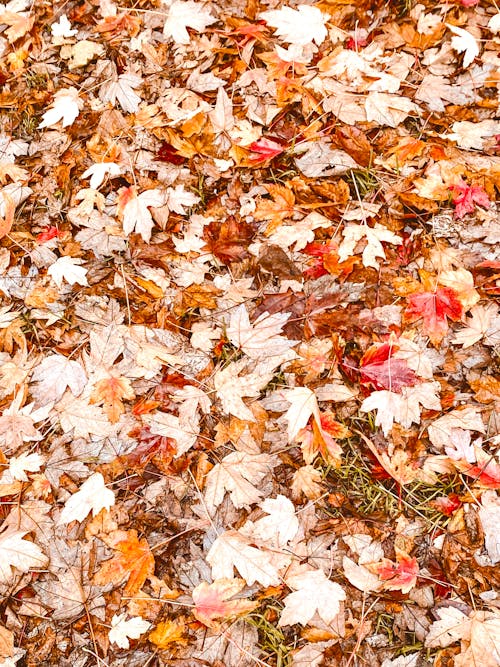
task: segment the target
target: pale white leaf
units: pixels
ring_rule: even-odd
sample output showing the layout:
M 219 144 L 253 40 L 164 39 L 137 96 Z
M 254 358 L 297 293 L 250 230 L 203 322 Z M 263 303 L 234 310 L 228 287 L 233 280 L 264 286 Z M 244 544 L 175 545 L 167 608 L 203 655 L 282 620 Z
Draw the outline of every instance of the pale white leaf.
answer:
M 142 85 L 142 78 L 135 74 L 128 72 L 121 74 L 114 80 L 108 81 L 103 84 L 99 91 L 99 97 L 104 102 L 109 102 L 115 107 L 117 100 L 124 112 L 133 113 L 137 113 L 141 99 L 139 95 L 134 90 Z
M 129 639 L 137 639 L 151 627 L 151 623 L 138 616 L 126 620 L 126 614 L 114 614 L 111 620 L 111 628 L 108 635 L 110 642 L 116 644 L 119 648 L 128 649 L 130 645 Z
M 51 401 L 58 401 L 62 396 L 68 387 L 75 396 L 79 396 L 82 392 L 87 382 L 87 377 L 80 363 L 74 360 L 70 359 L 58 354 L 56 354 L 45 357 L 35 369 L 32 376 L 32 381 L 40 383 L 32 389 L 32 393 L 39 402 L 43 400 L 44 404 Z
M 400 420 L 402 405 L 402 399 L 400 394 L 386 390 L 373 391 L 363 402 L 360 409 L 363 412 L 377 411 L 375 422 L 375 426 L 381 426 L 384 434 L 387 438 L 391 430 L 394 422 Z
M 463 409 L 456 409 L 435 420 L 429 425 L 428 430 L 429 439 L 435 447 L 441 450 L 449 444 L 450 438 L 451 430 L 455 428 L 480 432 L 485 434 L 486 430 L 481 415 L 476 407 L 468 406 Z
M 244 452 L 233 452 L 225 457 L 209 471 L 206 477 L 205 496 L 205 502 L 210 513 L 213 514 L 215 510 L 221 503 L 227 491 L 230 495 L 231 501 L 237 509 L 249 506 L 259 501 L 262 497 L 262 493 L 258 486 L 267 474 L 271 472 L 276 462 L 274 458 L 268 454 L 251 454 Z
M 319 408 L 316 397 L 313 391 L 306 387 L 296 387 L 296 388 L 285 390 L 281 392 L 286 400 L 291 404 L 284 417 L 288 423 L 288 437 L 290 442 L 293 442 L 300 430 L 306 426 L 312 414 L 318 425 L 320 422 L 320 415 Z
M 0 535 L 0 583 L 4 584 L 10 581 L 14 576 L 14 568 L 24 573 L 33 568 L 43 568 L 47 563 L 48 559 L 36 544 L 28 540 L 23 539 L 27 533 L 20 531 L 7 531 Z
M 45 459 L 42 455 L 35 453 L 30 454 L 24 453 L 17 457 L 12 457 L 9 461 L 9 471 L 13 478 L 17 480 L 27 482 L 28 480 L 27 472 L 38 472 Z
M 263 501 L 260 505 L 263 511 L 268 515 L 254 522 L 249 520 L 245 523 L 240 532 L 248 537 L 253 542 L 262 544 L 274 549 L 283 549 L 296 535 L 299 529 L 299 523 L 293 503 L 283 495 L 279 495 L 275 498 L 269 498 Z
M 408 116 L 411 112 L 418 113 L 421 109 L 409 99 L 401 95 L 386 93 L 372 92 L 366 97 L 365 104 L 366 119 L 381 125 L 387 125 L 394 128 L 401 124 Z
M 81 102 L 79 99 L 77 88 L 71 87 L 70 88 L 60 89 L 55 93 L 52 104 L 52 108 L 45 112 L 42 118 L 42 121 L 38 127 L 40 129 L 52 126 L 62 120 L 62 127 L 71 126 L 79 114 Z
M 452 342 L 455 344 L 460 344 L 465 348 L 470 347 L 485 337 L 484 341 L 488 346 L 500 343 L 500 312 L 495 303 L 489 303 L 485 305 L 476 305 L 471 309 L 465 322 L 466 326 L 458 331 L 456 333 Z
M 179 184 L 172 188 L 168 188 L 167 193 L 167 204 L 169 209 L 181 215 L 186 215 L 186 210 L 198 203 L 200 201 L 200 197 L 189 191 L 186 191 L 183 184 Z
M 257 582 L 265 587 L 278 585 L 281 583 L 280 572 L 290 564 L 292 558 L 289 554 L 257 548 L 250 543 L 249 539 L 236 530 L 230 530 L 225 532 L 216 539 L 207 555 L 207 560 L 212 567 L 212 579 L 232 579 L 234 575 L 234 567 L 238 572 L 249 586 Z
M 437 608 L 436 613 L 438 620 L 434 621 L 428 630 L 425 640 L 425 646 L 429 648 L 434 648 L 439 647 L 443 648 L 463 638 L 468 638 L 470 631 L 470 620 L 462 611 L 452 606 Z
M 78 492 L 70 496 L 61 512 L 58 522 L 59 525 L 69 523 L 75 520 L 80 522 L 84 520 L 91 511 L 94 517 L 103 509 L 108 509 L 115 504 L 115 497 L 113 491 L 107 488 L 101 473 L 94 473 L 83 483 Z
M 499 532 L 500 520 L 500 499 L 496 492 L 492 490 L 486 490 L 481 497 L 481 506 L 478 513 L 484 533 L 485 548 L 493 566 L 500 562 L 500 536 Z
M 316 7 L 309 5 L 299 5 L 297 9 L 293 9 L 285 6 L 280 9 L 265 11 L 260 14 L 260 18 L 264 20 L 269 25 L 276 28 L 276 35 L 280 37 L 286 42 L 298 45 L 304 45 L 314 42 L 319 46 L 323 43 L 328 33 L 325 25 L 329 17 Z
M 212 15 L 209 9 L 206 9 L 205 5 L 191 0 L 175 0 L 168 9 L 168 15 L 163 29 L 163 33 L 167 38 L 172 37 L 176 44 L 189 44 L 190 40 L 189 34 L 187 30 L 188 27 L 199 32 L 203 32 L 208 26 L 216 22 L 217 18 Z
M 479 45 L 475 37 L 468 31 L 451 24 L 446 23 L 446 25 L 450 31 L 454 33 L 455 36 L 451 39 L 451 47 L 459 53 L 464 53 L 463 67 L 466 68 L 470 65 L 479 54 Z
M 87 286 L 88 284 L 86 276 L 88 270 L 81 266 L 84 262 L 84 260 L 68 256 L 64 256 L 59 258 L 47 269 L 47 273 L 53 280 L 60 289 L 64 281 L 71 285 L 76 283 L 83 286 Z
M 90 189 L 96 190 L 102 183 L 106 175 L 113 177 L 121 174 L 121 166 L 113 162 L 103 162 L 101 163 L 96 163 L 83 172 L 80 177 L 81 179 L 90 177 Z
M 208 114 L 215 134 L 219 134 L 223 132 L 228 132 L 235 126 L 235 120 L 233 114 L 233 107 L 232 103 L 223 87 L 222 86 L 218 88 L 216 103 L 214 109 Z
M 298 623 L 305 625 L 317 614 L 328 626 L 340 612 L 340 603 L 346 599 L 345 593 L 340 585 L 329 580 L 322 570 L 309 570 L 286 579 L 286 584 L 296 590 L 284 598 L 284 606 L 279 622 L 279 626 L 292 625 Z
M 248 356 L 253 359 L 258 359 L 282 354 L 299 342 L 290 340 L 280 334 L 284 325 L 290 317 L 290 313 L 281 313 L 271 314 L 264 312 L 251 325 L 248 313 L 244 303 L 231 310 L 230 319 L 226 334 L 231 343 L 242 350 Z
M 361 239 L 366 239 L 366 245 L 363 251 L 362 256 L 363 266 L 368 267 L 379 268 L 379 263 L 377 258 L 381 258 L 385 259 L 385 253 L 382 242 L 398 245 L 402 243 L 402 238 L 378 223 L 372 228 L 365 224 L 359 225 L 354 223 L 350 223 L 344 227 L 343 233 L 344 238 L 338 249 L 338 253 L 340 261 L 344 261 L 350 257 L 355 253 L 355 248 Z
M 500 12 L 491 17 L 491 18 L 488 24 L 488 28 L 494 33 L 496 34 L 496 33 L 500 32 Z
M 479 122 L 465 121 L 457 121 L 452 124 L 452 134 L 442 134 L 441 137 L 449 139 L 456 142 L 459 147 L 466 149 L 476 149 L 480 150 L 484 148 L 484 140 L 495 136 L 500 133 L 500 121 L 488 119 Z
M 123 223 L 124 234 L 128 235 L 134 231 L 140 234 L 145 242 L 149 242 L 154 222 L 148 207 L 161 207 L 167 202 L 167 194 L 163 191 L 159 189 L 152 189 L 139 194 L 132 192 L 122 209 Z
M 71 24 L 68 19 L 65 13 L 60 16 L 60 17 L 58 22 L 52 23 L 50 27 L 53 37 L 58 38 L 68 38 L 73 36 L 77 34 L 78 30 L 71 28 Z
M 230 364 L 225 368 L 216 372 L 214 376 L 214 385 L 218 397 L 221 401 L 224 412 L 246 421 L 255 421 L 254 415 L 244 402 L 242 397 L 255 397 L 259 396 L 262 389 L 269 383 L 273 376 L 273 371 L 258 373 L 249 373 L 245 375 L 238 375 L 242 370 L 246 368 L 246 363 L 244 359 Z
M 295 150 L 295 154 L 302 153 L 301 157 L 295 158 L 295 163 L 298 169 L 306 176 L 310 178 L 316 178 L 322 176 L 335 176 L 343 174 L 350 170 L 359 168 L 359 166 L 351 156 L 343 150 L 331 148 L 331 143 L 324 139 L 320 139 L 314 141 L 300 142 Z
M 343 566 L 344 574 L 350 583 L 358 589 L 367 593 L 381 590 L 383 583 L 378 576 L 372 573 L 369 569 L 362 565 L 356 564 L 353 560 L 346 556 L 343 557 Z

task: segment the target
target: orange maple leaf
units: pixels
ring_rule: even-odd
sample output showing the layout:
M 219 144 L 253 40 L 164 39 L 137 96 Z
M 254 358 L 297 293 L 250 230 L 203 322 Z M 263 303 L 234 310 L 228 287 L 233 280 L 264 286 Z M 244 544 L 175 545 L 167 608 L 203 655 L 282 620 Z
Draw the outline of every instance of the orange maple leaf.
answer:
M 134 595 L 141 589 L 147 578 L 154 574 L 155 561 L 146 538 L 138 538 L 137 531 L 131 530 L 126 532 L 117 530 L 116 543 L 111 545 L 118 551 L 113 557 L 104 563 L 93 579 L 97 585 L 104 585 L 110 583 L 118 585 L 126 579 L 127 583 L 124 589 L 124 595 Z
M 388 559 L 384 559 L 374 567 L 381 580 L 385 581 L 384 587 L 387 590 L 400 590 L 404 594 L 408 593 L 415 585 L 419 571 L 418 563 L 416 558 L 412 558 L 404 552 L 396 549 L 396 564 Z
M 95 404 L 102 404 L 104 411 L 111 423 L 116 423 L 124 412 L 123 400 L 131 400 L 135 398 L 135 393 L 128 378 L 111 376 L 97 382 L 91 395 L 90 403 Z
M 259 221 L 266 220 L 271 221 L 266 230 L 266 235 L 270 235 L 286 219 L 292 217 L 295 210 L 295 197 L 292 191 L 288 188 L 284 186 L 273 184 L 269 184 L 265 186 L 272 198 L 271 200 L 265 199 L 260 200 L 254 213 L 254 219 Z
M 173 643 L 184 645 L 186 645 L 188 640 L 184 635 L 186 631 L 186 625 L 185 621 L 181 616 L 181 618 L 158 623 L 154 631 L 150 633 L 148 637 L 149 641 L 156 645 L 159 649 L 163 649 Z

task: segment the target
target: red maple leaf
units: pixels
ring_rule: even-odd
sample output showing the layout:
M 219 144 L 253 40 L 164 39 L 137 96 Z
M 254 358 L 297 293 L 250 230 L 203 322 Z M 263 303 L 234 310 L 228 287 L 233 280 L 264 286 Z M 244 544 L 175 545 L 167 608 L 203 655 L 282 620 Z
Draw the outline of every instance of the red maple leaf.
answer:
M 365 383 L 371 383 L 376 390 L 386 389 L 391 391 L 398 392 L 405 386 L 411 386 L 415 384 L 417 378 L 415 374 L 407 365 L 406 361 L 402 359 L 397 359 L 393 357 L 394 353 L 398 351 L 398 347 L 389 343 L 385 343 L 378 346 L 373 346 L 368 349 L 362 357 L 360 365 L 361 381 Z
M 400 589 L 402 593 L 406 594 L 415 586 L 419 570 L 417 559 L 401 551 L 397 551 L 396 556 L 396 563 L 384 558 L 376 567 L 377 573 L 382 580 L 388 582 L 383 586 L 388 590 L 396 590 Z
M 448 330 L 448 325 L 447 318 L 453 321 L 459 321 L 463 313 L 463 307 L 457 297 L 458 295 L 453 289 L 445 287 L 439 287 L 435 291 L 429 292 L 422 292 L 416 293 L 408 297 L 409 304 L 405 312 L 405 318 L 408 322 L 412 322 L 422 319 L 423 330 L 426 335 L 428 335 L 433 345 L 437 346 L 445 336 Z
M 255 164 L 259 164 L 272 159 L 286 150 L 281 144 L 274 140 L 264 137 L 263 137 L 258 140 L 251 143 L 248 148 L 254 155 L 250 156 L 249 161 Z
M 455 207 L 455 217 L 459 219 L 463 218 L 468 213 L 474 212 L 475 208 L 475 204 L 488 208 L 491 202 L 490 201 L 487 194 L 482 187 L 475 185 L 469 185 L 462 180 L 461 180 L 450 188 L 456 194 L 452 200 Z

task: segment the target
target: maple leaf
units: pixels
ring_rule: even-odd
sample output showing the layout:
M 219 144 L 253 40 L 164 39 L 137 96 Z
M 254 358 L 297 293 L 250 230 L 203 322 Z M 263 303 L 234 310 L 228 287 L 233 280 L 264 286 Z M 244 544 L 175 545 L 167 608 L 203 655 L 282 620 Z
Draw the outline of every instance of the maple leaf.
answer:
M 79 30 L 71 28 L 71 24 L 66 14 L 60 14 L 59 21 L 51 24 L 50 29 L 54 38 L 68 38 L 73 36 L 77 34 Z
M 95 190 L 101 185 L 106 175 L 110 175 L 112 177 L 120 175 L 122 172 L 121 166 L 113 162 L 104 162 L 100 163 L 96 163 L 83 172 L 80 177 L 82 179 L 90 177 L 90 188 Z
M 379 268 L 379 263 L 377 258 L 385 258 L 385 253 L 381 242 L 386 242 L 398 245 L 402 243 L 402 238 L 378 223 L 372 228 L 368 227 L 366 224 L 360 225 L 353 223 L 349 223 L 345 227 L 342 233 L 344 238 L 338 249 L 338 255 L 341 262 L 346 260 L 353 255 L 356 246 L 361 239 L 365 238 L 367 243 L 363 251 L 362 256 L 363 266 L 368 267 Z
M 404 552 L 396 549 L 396 563 L 384 558 L 380 563 L 372 566 L 373 570 L 378 574 L 381 580 L 385 582 L 384 587 L 387 590 L 400 590 L 404 594 L 408 593 L 415 585 L 419 571 L 418 563 L 416 558 L 412 558 Z
M 12 580 L 14 576 L 14 569 L 24 573 L 28 572 L 33 568 L 42 568 L 47 564 L 48 559 L 36 544 L 24 538 L 28 531 L 12 531 L 9 528 L 0 534 L 0 583 L 4 584 Z
M 209 471 L 206 478 L 205 499 L 208 511 L 212 514 L 221 503 L 227 490 L 229 493 L 233 504 L 237 509 L 249 506 L 259 501 L 262 497 L 262 493 L 257 486 L 272 469 L 276 462 L 274 458 L 268 454 L 252 454 L 244 452 L 233 452 L 225 457 Z
M 292 313 L 277 313 L 271 315 L 267 312 L 262 313 L 251 325 L 246 307 L 242 303 L 232 310 L 228 327 L 226 329 L 226 334 L 231 343 L 242 349 L 245 354 L 252 359 L 256 360 L 284 354 L 300 341 L 289 340 L 279 334 Z M 291 353 L 290 358 L 296 355 Z
M 483 149 L 484 139 L 493 137 L 500 133 L 500 121 L 490 120 L 484 120 L 476 123 L 469 121 L 458 121 L 453 123 L 452 128 L 452 134 L 445 134 L 440 136 L 456 142 L 459 147 L 466 149 Z
M 154 223 L 148 207 L 161 207 L 167 202 L 167 194 L 158 189 L 146 190 L 138 195 L 136 186 L 122 188 L 118 191 L 117 206 L 117 211 L 122 219 L 124 233 L 128 235 L 134 230 L 142 236 L 143 239 L 147 244 L 150 240 L 152 230 Z
M 315 500 L 321 496 L 323 492 L 322 477 L 320 471 L 315 469 L 312 465 L 308 464 L 299 468 L 294 474 L 291 486 L 292 496 L 295 499 L 299 499 L 302 493 L 310 500 Z
M 188 644 L 188 640 L 185 635 L 188 629 L 184 620 L 182 617 L 176 619 L 159 622 L 154 630 L 149 635 L 147 639 L 160 649 L 165 649 L 172 644 L 176 644 L 184 646 Z
M 189 44 L 190 38 L 187 28 L 201 32 L 218 20 L 205 8 L 204 4 L 195 2 L 191 0 L 174 0 L 168 9 L 168 14 L 163 29 L 163 33 L 167 38 L 172 37 L 176 44 Z
M 103 477 L 101 473 L 94 473 L 83 483 L 78 492 L 70 496 L 61 512 L 58 522 L 60 524 L 66 524 L 75 520 L 80 522 L 84 520 L 92 510 L 93 516 L 97 515 L 102 509 L 108 509 L 115 504 L 115 497 L 113 491 L 106 488 Z
M 485 491 L 481 497 L 481 506 L 478 513 L 484 533 L 484 545 L 492 565 L 496 565 L 500 560 L 500 543 L 498 539 L 498 527 L 500 524 L 500 499 L 495 491 Z
M 123 595 L 134 595 L 141 589 L 144 583 L 154 572 L 154 558 L 146 538 L 139 539 L 136 530 L 128 531 L 116 531 L 116 535 L 111 537 L 110 544 L 117 552 L 112 558 L 103 563 L 100 569 L 94 577 L 94 582 L 100 585 L 111 583 L 115 586 L 126 580 L 126 585 L 123 591 Z
M 130 645 L 129 639 L 137 639 L 151 627 L 151 624 L 139 616 L 133 617 L 127 620 L 125 614 L 114 614 L 111 620 L 111 628 L 108 634 L 109 641 L 116 644 L 119 648 L 128 649 Z
M 410 322 L 414 322 L 421 319 L 424 334 L 428 335 L 432 343 L 437 347 L 446 335 L 448 331 L 448 327 L 447 318 L 453 321 L 459 321 L 463 314 L 463 308 L 456 293 L 453 289 L 445 287 L 438 287 L 432 292 L 418 292 L 408 297 L 408 306 L 404 315 L 406 320 Z
M 403 359 L 398 359 L 393 356 L 398 350 L 397 344 L 396 347 L 390 343 L 385 343 L 378 346 L 373 346 L 368 349 L 363 356 L 360 363 L 361 382 L 371 382 L 376 389 L 387 389 L 390 391 L 398 392 L 405 386 L 409 386 L 414 385 L 417 379 L 415 373 L 411 370 Z
M 99 96 L 103 102 L 110 102 L 114 107 L 117 100 L 124 112 L 135 113 L 138 111 L 141 98 L 134 90 L 142 85 L 142 81 L 141 77 L 130 72 L 121 74 L 114 80 L 108 81 L 102 85 L 99 91 Z
M 208 627 L 217 628 L 219 619 L 229 619 L 239 615 L 248 613 L 256 608 L 259 603 L 252 601 L 239 599 L 233 600 L 229 599 L 238 594 L 246 585 L 242 579 L 237 578 L 233 579 L 219 579 L 210 584 L 203 582 L 194 588 L 192 595 L 195 606 L 193 610 L 193 614 L 196 619 Z
M 9 471 L 12 478 L 21 481 L 27 482 L 29 479 L 26 472 L 38 472 L 45 459 L 42 455 L 35 453 L 29 454 L 25 453 L 17 457 L 12 457 L 9 461 Z
M 82 259 L 70 257 L 71 256 L 64 256 L 59 258 L 48 268 L 47 273 L 53 280 L 57 287 L 61 288 L 64 280 L 71 285 L 76 284 L 87 286 L 88 284 L 86 276 L 88 270 L 81 266 L 84 262 Z
M 217 221 L 213 221 L 204 227 L 203 236 L 206 242 L 206 249 L 224 264 L 230 264 L 231 262 L 244 259 L 248 254 L 248 247 L 255 234 L 255 229 L 250 225 L 243 221 L 237 221 L 234 216 L 228 216 L 223 222 Z
M 80 396 L 87 383 L 87 377 L 80 363 L 58 354 L 54 354 L 44 358 L 35 369 L 32 376 L 32 381 L 39 383 L 32 389 L 32 393 L 35 398 L 44 405 L 51 401 L 58 401 L 63 395 L 68 387 L 74 396 Z
M 484 305 L 477 305 L 472 308 L 465 322 L 466 326 L 457 332 L 452 342 L 455 344 L 460 344 L 465 348 L 469 347 L 483 338 L 486 345 L 494 345 L 499 342 L 500 322 L 500 312 L 497 306 L 492 303 Z
M 284 147 L 279 143 L 267 137 L 263 137 L 251 143 L 248 148 L 253 154 L 249 159 L 252 164 L 260 164 L 272 159 L 285 151 Z M 277 187 L 285 187 L 283 186 L 274 186 Z
M 272 224 L 271 229 L 266 229 L 266 235 L 275 230 L 286 218 L 291 218 L 295 211 L 295 197 L 293 193 L 289 188 L 275 184 L 270 184 L 265 187 L 271 196 L 272 200 L 261 199 L 258 203 L 253 216 L 255 220 L 271 220 Z
M 254 415 L 243 401 L 243 397 L 255 397 L 259 396 L 260 392 L 270 381 L 274 375 L 273 371 L 263 372 L 254 372 L 243 375 L 238 374 L 247 367 L 246 360 L 242 360 L 230 364 L 225 368 L 216 372 L 214 376 L 214 386 L 223 408 L 225 412 L 246 421 L 255 421 Z
M 128 378 L 111 376 L 110 377 L 99 380 L 95 385 L 90 398 L 90 403 L 102 405 L 105 412 L 111 423 L 116 423 L 125 410 L 123 403 L 124 400 L 131 400 L 135 398 L 135 393 Z
M 291 404 L 283 418 L 288 422 L 288 429 L 287 429 L 289 441 L 293 442 L 300 430 L 304 428 L 312 415 L 318 425 L 320 422 L 320 412 L 316 397 L 313 391 L 306 387 L 297 387 L 292 389 L 284 390 L 283 393 L 284 398 Z
M 4 24 L 10 26 L 5 32 L 9 42 L 13 43 L 30 31 L 35 21 L 35 17 L 31 12 L 15 11 L 8 11 L 9 7 L 14 3 L 10 2 L 7 6 L 1 4 L 1 8 L 8 10 L 0 12 L 0 24 Z M 26 4 L 21 3 L 22 6 L 16 8 L 26 8 Z M 15 7 L 15 2 L 14 5 L 13 10 Z
M 461 180 L 450 187 L 454 194 L 452 202 L 455 206 L 455 217 L 461 219 L 468 213 L 473 213 L 475 209 L 475 203 L 488 209 L 491 203 L 486 192 L 484 191 L 482 187 L 474 185 L 471 186 Z
M 463 68 L 467 68 L 479 54 L 479 46 L 474 36 L 468 31 L 453 25 L 446 23 L 446 25 L 450 31 L 454 33 L 455 36 L 451 39 L 451 46 L 459 53 L 464 52 Z
M 260 17 L 269 25 L 276 28 L 276 34 L 281 37 L 284 41 L 298 45 L 304 45 L 315 42 L 318 46 L 322 44 L 327 35 L 327 30 L 325 24 L 329 17 L 327 14 L 324 14 L 316 7 L 308 5 L 299 5 L 297 9 L 293 9 L 289 7 L 283 7 L 280 9 L 261 12 Z
M 316 614 L 329 626 L 340 612 L 340 603 L 346 599 L 346 595 L 342 587 L 338 584 L 329 580 L 322 570 L 305 569 L 307 570 L 287 577 L 286 582 L 294 591 L 285 597 L 283 601 L 285 605 L 278 623 L 279 626 L 292 625 L 298 623 L 305 626 Z
M 55 93 L 52 108 L 45 112 L 42 118 L 42 121 L 38 127 L 40 129 L 54 125 L 62 119 L 62 126 L 65 127 L 72 125 L 80 112 L 80 106 L 81 102 L 78 95 L 78 90 L 73 87 L 65 89 L 60 89 Z
M 258 581 L 263 586 L 276 586 L 280 584 L 279 572 L 290 564 L 292 557 L 288 554 L 258 548 L 252 545 L 252 540 L 235 530 L 229 530 L 218 536 L 209 551 L 206 558 L 212 567 L 212 575 L 214 579 L 232 579 L 234 567 L 249 586 Z

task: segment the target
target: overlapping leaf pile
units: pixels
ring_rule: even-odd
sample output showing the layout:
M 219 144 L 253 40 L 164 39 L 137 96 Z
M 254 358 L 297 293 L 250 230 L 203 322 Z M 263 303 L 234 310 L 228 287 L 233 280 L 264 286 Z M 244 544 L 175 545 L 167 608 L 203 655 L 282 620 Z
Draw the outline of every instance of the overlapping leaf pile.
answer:
M 500 14 L 494 1 L 354 3 L 279 4 L 88 0 L 59 3 L 13 0 L 0 7 L 0 299 L 0 422 L 2 521 L 0 532 L 0 583 L 3 600 L 0 665 L 355 665 L 405 667 L 423 664 L 500 665 L 499 561 L 500 411 L 500 225 L 495 201 L 500 183 L 498 92 Z

